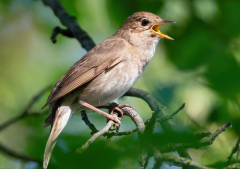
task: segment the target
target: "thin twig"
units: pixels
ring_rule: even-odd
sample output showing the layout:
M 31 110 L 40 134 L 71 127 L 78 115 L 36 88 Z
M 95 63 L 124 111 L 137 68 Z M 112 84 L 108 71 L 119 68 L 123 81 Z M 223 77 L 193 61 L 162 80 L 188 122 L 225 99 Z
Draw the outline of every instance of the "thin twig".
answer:
M 93 142 L 99 137 L 108 131 L 111 127 L 111 126 L 115 124 L 112 120 L 110 120 L 103 129 L 98 132 L 94 134 L 93 135 L 81 148 L 77 148 L 76 151 L 77 152 L 81 153 L 82 152 L 87 149 L 92 142 Z M 117 116 L 115 113 L 114 116 Z
M 139 131 L 142 135 L 143 133 L 145 128 L 145 124 L 148 124 L 149 120 L 146 121 L 144 125 L 144 123 L 142 119 L 138 113 L 134 110 L 128 107 L 123 107 L 122 110 L 124 114 L 125 115 L 130 117 L 133 121 L 137 127 L 138 128 L 124 132 L 120 132 L 116 133 L 114 132 L 110 133 L 106 133 L 102 136 L 112 137 L 113 136 L 117 136 L 128 135 L 133 133 L 137 131 Z M 91 130 L 92 131 L 91 134 L 95 134 L 95 133 L 99 132 L 95 127 L 90 121 L 87 116 L 86 112 L 82 111 L 81 113 L 82 117 L 82 121 L 83 119 L 85 123 Z
M 230 161 L 232 157 L 235 153 L 239 151 L 240 137 L 240 136 L 239 136 L 237 141 L 231 152 L 230 156 L 228 157 L 228 161 Z
M 145 147 L 141 144 L 143 144 L 143 135 L 145 131 L 145 125 L 142 119 L 138 113 L 133 109 L 129 107 L 124 107 L 120 109 L 123 111 L 124 115 L 126 115 L 130 117 L 131 119 L 135 124 L 137 128 L 139 140 L 140 142 L 140 152 L 141 152 L 139 156 L 139 160 L 138 160 L 141 167 L 142 168 L 144 168 L 145 164 L 147 161 L 147 157 L 145 155 L 145 151 L 146 153 Z
M 212 134 L 208 132 L 209 133 L 200 134 L 204 137 L 200 137 L 197 135 L 194 136 L 197 137 L 196 141 L 190 142 L 185 142 L 185 141 L 181 143 L 170 143 L 166 145 L 161 145 L 161 147 L 157 147 L 162 151 L 160 152 L 168 152 L 175 151 L 177 149 L 197 148 L 203 147 L 206 146 L 213 144 L 213 143 L 217 137 L 231 125 L 231 123 L 229 122 L 220 127 Z
M 85 123 L 91 130 L 92 131 L 91 134 L 97 133 L 98 131 L 94 125 L 90 122 L 87 116 L 86 111 L 81 111 L 81 113 L 82 119 Z
M 145 125 L 140 115 L 133 109 L 129 107 L 124 107 L 120 109 L 123 111 L 124 115 L 125 115 L 131 118 L 131 119 L 135 124 L 137 128 L 139 133 L 142 134 L 143 134 L 143 133 L 145 129 Z
M 144 122 L 139 118 L 141 118 L 138 113 L 134 110 L 126 107 L 122 109 L 125 114 L 124 115 L 128 116 L 133 120 L 136 125 L 136 126 L 140 126 L 140 128 L 138 127 L 134 129 L 123 132 L 119 132 L 117 133 L 113 132 L 109 133 L 105 133 L 103 136 L 109 137 L 116 136 L 120 136 L 129 135 L 137 131 L 143 132 L 146 124 L 147 125 L 149 123 L 150 119 L 147 119 L 143 127 L 142 123 Z M 95 127 L 90 121 L 87 116 L 86 112 L 81 112 L 82 118 L 82 119 L 85 123 L 91 130 L 92 131 L 91 134 L 98 132 L 98 131 Z
M 220 127 L 211 135 L 210 136 L 210 137 L 205 138 L 200 141 L 200 143 L 204 144 L 202 145 L 206 144 L 204 145 L 209 145 L 213 143 L 214 141 L 219 135 L 220 134 L 224 131 L 227 129 L 225 128 L 228 128 L 231 124 L 231 122 L 229 122 L 225 124 Z
M 171 119 L 176 115 L 185 107 L 185 103 L 183 103 L 177 110 L 170 115 L 169 116 L 165 115 L 158 118 L 157 121 L 160 123 L 164 122 Z
M 50 40 L 54 43 L 58 42 L 56 40 L 57 35 L 60 34 L 61 34 L 67 37 L 75 38 L 70 30 L 66 29 L 61 29 L 61 28 L 57 26 L 57 27 L 54 28 L 50 39 L 52 39 Z
M 67 28 L 78 41 L 82 46 L 84 48 L 88 51 L 94 47 L 95 45 L 95 44 L 89 35 L 81 28 L 77 22 L 76 18 L 69 15 L 66 11 L 62 6 L 60 2 L 56 0 L 43 0 L 43 3 L 51 8 L 56 16 L 57 17 L 58 17 L 62 24 L 67 27 Z

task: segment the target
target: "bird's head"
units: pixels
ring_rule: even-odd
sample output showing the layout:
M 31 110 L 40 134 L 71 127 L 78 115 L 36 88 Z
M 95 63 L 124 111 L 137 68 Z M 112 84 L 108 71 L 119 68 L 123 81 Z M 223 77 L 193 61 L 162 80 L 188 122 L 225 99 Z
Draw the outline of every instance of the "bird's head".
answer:
M 174 39 L 170 37 L 169 36 L 164 34 L 158 30 L 160 26 L 169 23 L 176 23 L 172 21 L 167 21 L 162 19 L 158 16 L 154 14 L 147 12 L 137 12 L 127 18 L 119 30 L 121 32 L 128 32 L 127 35 L 128 36 L 138 37 L 142 36 L 143 38 L 154 39 L 166 38 L 172 40 Z

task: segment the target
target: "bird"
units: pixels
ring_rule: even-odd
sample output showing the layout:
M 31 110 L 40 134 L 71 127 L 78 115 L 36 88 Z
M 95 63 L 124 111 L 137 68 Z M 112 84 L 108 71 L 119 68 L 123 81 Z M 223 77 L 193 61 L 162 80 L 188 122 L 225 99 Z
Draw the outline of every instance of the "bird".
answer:
M 157 44 L 161 38 L 173 39 L 158 30 L 159 26 L 169 23 L 175 23 L 175 22 L 165 20 L 154 14 L 149 12 L 136 12 L 127 18 L 115 34 L 103 41 L 90 50 L 67 71 L 54 85 L 46 103 L 43 108 L 49 105 L 51 114 L 46 119 L 43 125 L 44 127 L 51 125 L 50 134 L 45 149 L 43 163 L 43 168 L 46 169 L 48 165 L 51 155 L 59 135 L 68 122 L 71 116 L 77 112 L 92 109 L 104 115 L 108 119 L 110 119 L 120 124 L 120 118 L 104 112 L 98 109 L 102 105 L 106 104 L 121 97 L 131 88 L 134 83 L 142 74 L 146 66 L 154 55 Z M 122 106 L 117 104 L 114 108 L 119 111 L 121 111 L 117 108 Z

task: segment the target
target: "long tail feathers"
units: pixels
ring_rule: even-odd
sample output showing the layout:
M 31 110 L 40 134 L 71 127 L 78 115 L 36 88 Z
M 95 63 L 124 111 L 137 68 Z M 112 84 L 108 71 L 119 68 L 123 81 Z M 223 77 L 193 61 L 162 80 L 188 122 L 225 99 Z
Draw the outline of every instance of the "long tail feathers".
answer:
M 44 155 L 43 168 L 46 169 L 47 169 L 48 164 L 53 150 L 55 145 L 57 141 L 57 138 L 63 129 L 66 125 L 71 116 L 72 115 L 71 110 L 69 106 L 62 106 L 57 109 L 55 117 L 51 131 L 51 132 L 46 145 Z

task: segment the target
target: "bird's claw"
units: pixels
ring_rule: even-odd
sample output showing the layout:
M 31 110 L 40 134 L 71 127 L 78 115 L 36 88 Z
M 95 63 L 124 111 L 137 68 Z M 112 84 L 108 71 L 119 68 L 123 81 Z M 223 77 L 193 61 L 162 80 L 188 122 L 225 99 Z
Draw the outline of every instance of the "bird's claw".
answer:
M 110 114 L 109 114 L 105 116 L 109 122 L 109 120 L 111 120 L 120 125 L 121 125 L 121 118 L 118 117 Z
M 134 110 L 136 109 L 131 106 L 126 104 L 117 104 L 115 105 L 103 106 L 99 106 L 96 108 L 101 108 L 108 109 L 110 114 L 113 115 L 113 112 L 116 111 L 120 114 L 120 116 L 121 118 L 124 114 L 122 110 L 121 109 L 125 107 L 128 107 Z
M 126 104 L 119 104 L 118 106 L 120 109 L 124 107 L 128 107 L 136 111 L 135 108 L 130 105 Z

